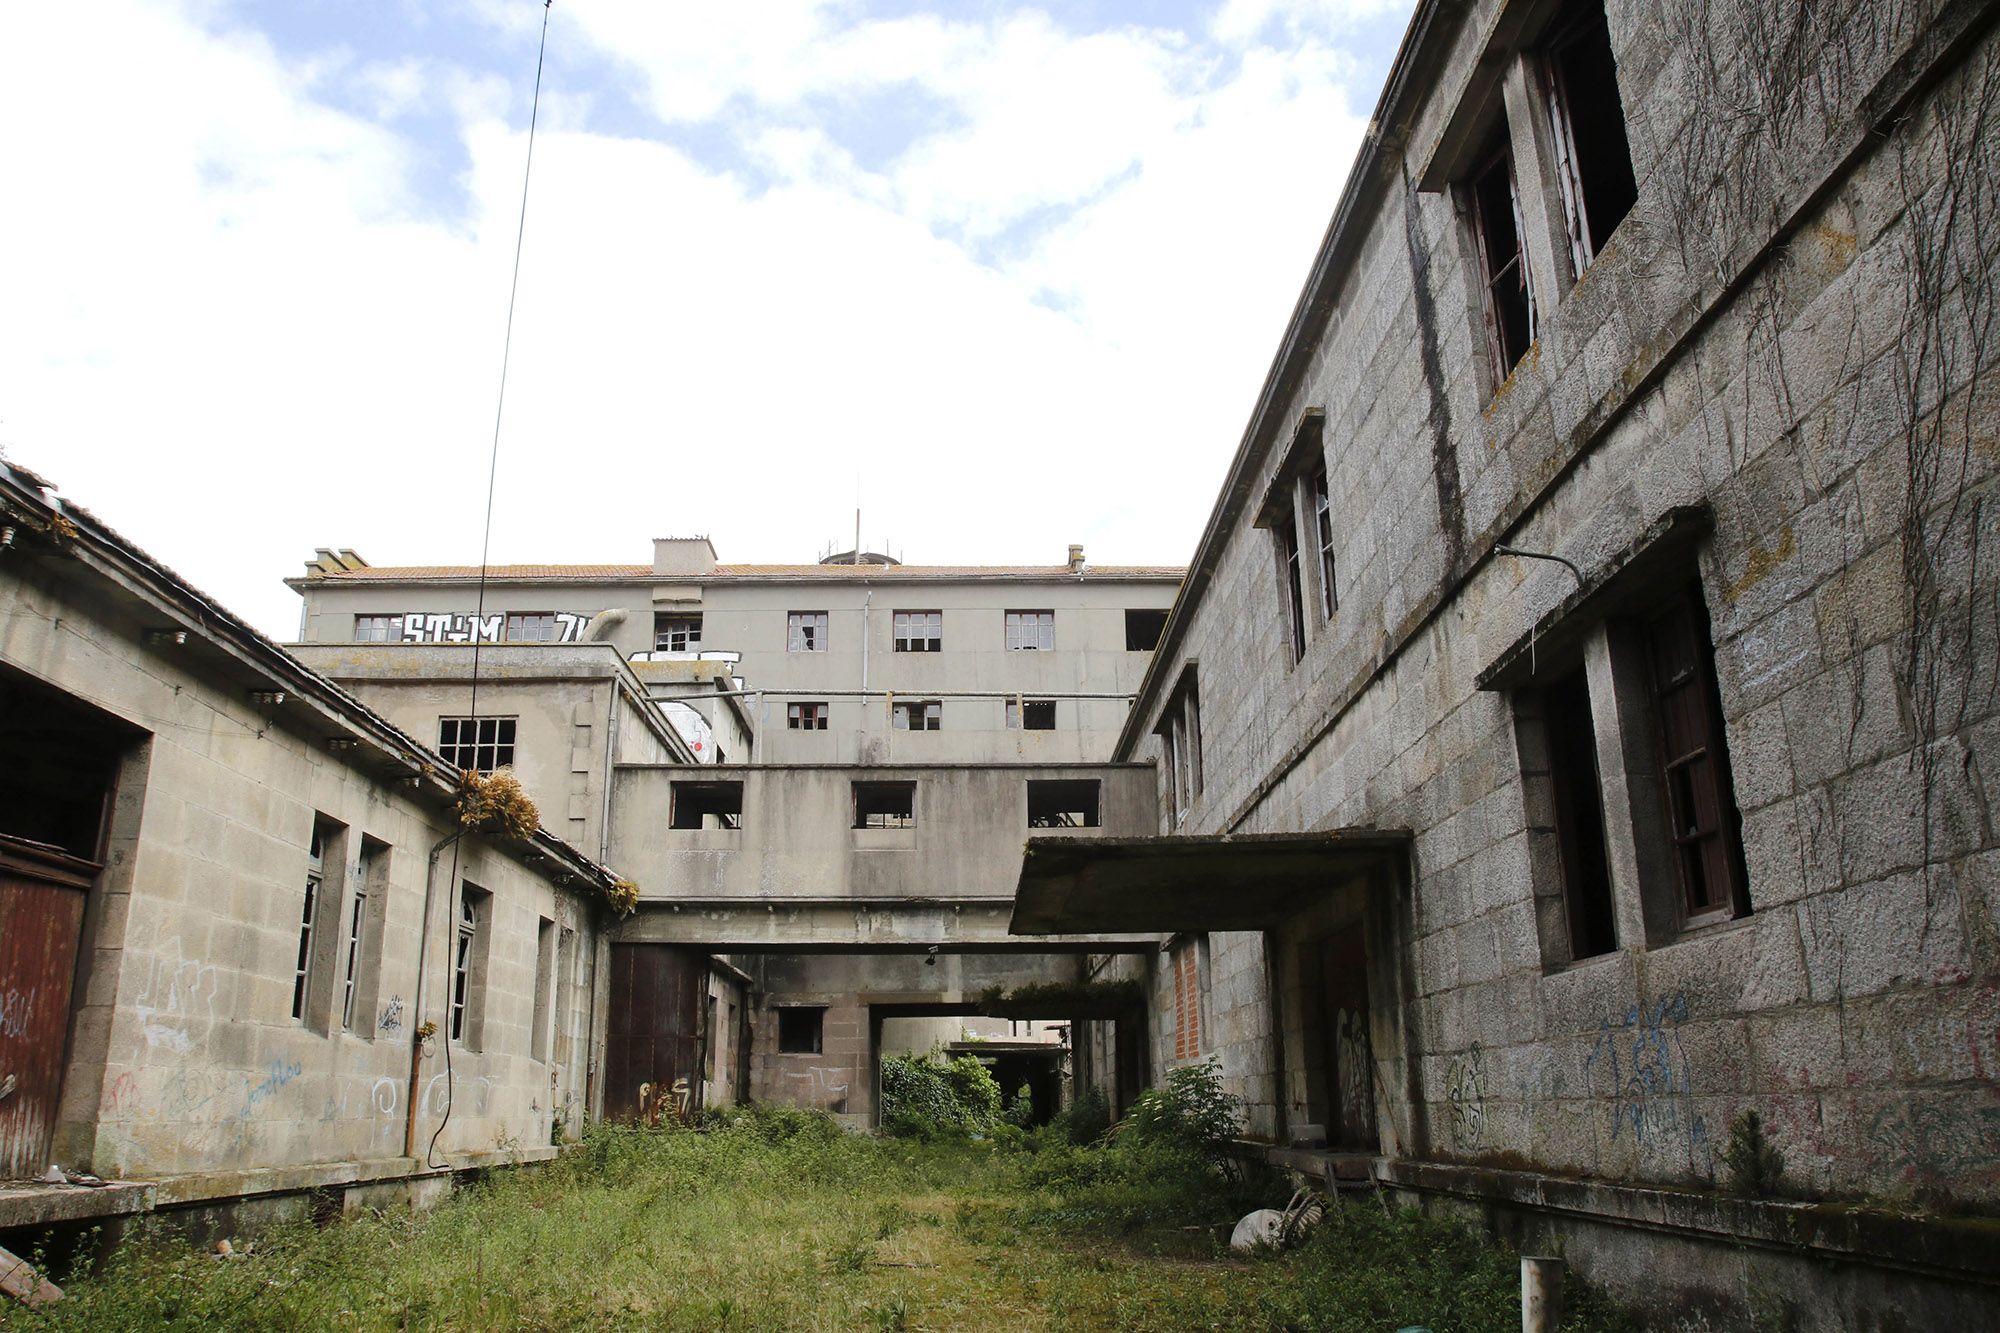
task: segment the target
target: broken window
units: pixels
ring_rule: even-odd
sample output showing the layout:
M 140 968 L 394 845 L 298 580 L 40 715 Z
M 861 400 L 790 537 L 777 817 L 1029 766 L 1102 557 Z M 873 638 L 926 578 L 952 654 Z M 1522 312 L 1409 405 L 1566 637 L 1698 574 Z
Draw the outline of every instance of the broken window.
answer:
M 354 621 L 353 642 L 401 642 L 403 631 L 403 617 L 399 615 L 356 615 Z
M 706 829 L 739 829 L 742 810 L 743 783 L 739 782 L 678 781 L 671 783 L 670 828 L 683 830 Z
M 514 764 L 517 723 L 516 717 L 440 717 L 438 752 L 455 769 L 485 773 Z
M 787 1006 L 777 1009 L 778 1021 L 778 1051 L 785 1054 L 823 1054 L 824 1007 Z
M 1169 829 L 1178 828 L 1186 821 L 1193 801 L 1202 791 L 1203 771 L 1198 682 L 1191 665 L 1185 669 L 1172 699 L 1164 711 L 1156 732 L 1160 738 L 1163 758 L 1162 783 Z
M 1575 274 L 1580 276 L 1636 201 L 1636 186 L 1607 24 L 1601 0 L 1589 0 L 1577 6 L 1549 40 L 1542 64 L 1552 125 L 1556 170 L 1561 188 Z
M 487 925 L 491 895 L 466 881 L 462 884 L 454 939 L 453 974 L 449 1021 L 450 1038 L 475 1049 L 479 1046 L 479 1023 L 488 932 Z
M 1586 674 L 1580 667 L 1540 692 L 1541 717 L 1548 759 L 1571 958 L 1578 959 L 1609 953 L 1617 947 L 1596 738 Z
M 515 613 L 507 615 L 505 623 L 505 639 L 509 642 L 544 642 L 551 643 L 559 641 L 560 635 L 556 616 L 552 613 Z
M 857 782 L 853 784 L 854 829 L 911 828 L 914 824 L 914 800 L 915 782 Z
M 1484 291 L 1484 308 L 1489 357 L 1495 386 L 1503 382 L 1511 373 L 1535 337 L 1535 304 L 1522 238 L 1522 222 L 1507 127 L 1503 119 L 1468 187 Z
M 1746 910 L 1739 815 L 1735 806 L 1706 614 L 1698 584 L 1681 592 L 1648 622 L 1647 635 L 1670 836 L 1676 848 L 1685 914 L 1691 918 Z
M 788 652 L 821 652 L 827 650 L 828 634 L 828 613 L 821 611 L 799 612 L 788 612 Z
M 347 945 L 344 955 L 341 1000 L 342 1028 L 363 1036 L 373 1037 L 373 980 L 379 970 L 381 935 L 378 925 L 380 907 L 386 903 L 388 858 L 391 850 L 387 844 L 364 836 L 360 844 L 353 900 L 349 911 Z
M 1006 611 L 1005 616 L 1006 649 L 1011 650 L 1029 650 L 1052 651 L 1055 647 L 1055 618 L 1052 610 L 1036 611 Z
M 1156 648 L 1165 628 L 1168 613 L 1166 609 L 1137 608 L 1125 610 L 1125 626 L 1126 650 L 1151 652 Z
M 1277 541 L 1282 608 L 1294 663 L 1303 658 L 1306 643 L 1299 542 L 1293 511 L 1286 509 L 1278 515 L 1272 527 Z
M 1031 780 L 1027 782 L 1028 824 L 1029 828 L 1086 828 L 1099 826 L 1099 782 L 1095 780 Z
M 1006 726 L 1010 729 L 1039 730 L 1054 730 L 1056 725 L 1056 703 L 1052 700 L 1016 700 L 1006 701 Z
M 1322 464 L 1313 473 L 1306 484 L 1313 515 L 1313 533 L 1318 552 L 1318 571 L 1320 583 L 1320 600 L 1323 618 L 1331 619 L 1337 609 L 1336 570 L 1328 475 Z
M 828 706 L 823 702 L 795 702 L 787 704 L 787 728 L 794 730 L 827 730 Z M 717 763 L 721 762 L 719 749 Z
M 896 652 L 940 652 L 942 647 L 942 613 L 938 611 L 896 611 L 893 617 L 894 645 Z
M 291 1014 L 293 1020 L 304 1021 L 312 968 L 314 938 L 318 914 L 324 894 L 327 831 L 321 823 L 316 823 L 311 836 L 302 902 L 302 917 L 299 931 Z
M 676 613 L 656 612 L 654 618 L 654 651 L 691 652 L 699 650 L 702 636 L 702 616 L 698 613 Z
M 892 706 L 892 725 L 895 730 L 937 731 L 941 729 L 941 701 L 897 701 Z

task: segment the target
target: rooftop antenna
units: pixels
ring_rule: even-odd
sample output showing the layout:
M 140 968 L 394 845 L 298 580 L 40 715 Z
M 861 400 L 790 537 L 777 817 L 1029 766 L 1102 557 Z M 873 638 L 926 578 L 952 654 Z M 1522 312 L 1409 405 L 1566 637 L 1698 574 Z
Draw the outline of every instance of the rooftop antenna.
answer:
M 855 532 L 854 545 L 852 549 L 852 563 L 857 564 L 862 563 L 861 556 L 861 543 L 860 539 L 861 527 L 861 509 L 857 506 L 855 518 Z

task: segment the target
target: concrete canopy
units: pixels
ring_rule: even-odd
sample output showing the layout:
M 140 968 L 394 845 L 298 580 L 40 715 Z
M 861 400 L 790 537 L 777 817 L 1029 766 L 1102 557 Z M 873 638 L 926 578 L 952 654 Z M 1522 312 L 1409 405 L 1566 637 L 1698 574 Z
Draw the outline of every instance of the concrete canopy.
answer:
M 1323 894 L 1395 869 L 1407 857 L 1412 835 L 1406 830 L 1347 829 L 1315 834 L 1179 836 L 1092 839 L 1030 838 L 1025 850 L 1010 929 L 1015 934 L 1256 930 L 1274 927 Z

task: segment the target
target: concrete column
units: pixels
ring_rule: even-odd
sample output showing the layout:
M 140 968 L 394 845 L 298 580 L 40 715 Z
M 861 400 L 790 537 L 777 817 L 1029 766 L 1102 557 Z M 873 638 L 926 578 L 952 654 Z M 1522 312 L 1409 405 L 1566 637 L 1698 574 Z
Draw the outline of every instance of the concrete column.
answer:
M 1660 769 L 1649 667 L 1642 638 L 1635 627 L 1614 620 L 1594 629 L 1586 647 L 1586 669 L 1604 801 L 1606 843 L 1613 887 L 1614 911 L 1620 947 L 1667 943 L 1678 931 L 1680 918 L 1671 841 Z

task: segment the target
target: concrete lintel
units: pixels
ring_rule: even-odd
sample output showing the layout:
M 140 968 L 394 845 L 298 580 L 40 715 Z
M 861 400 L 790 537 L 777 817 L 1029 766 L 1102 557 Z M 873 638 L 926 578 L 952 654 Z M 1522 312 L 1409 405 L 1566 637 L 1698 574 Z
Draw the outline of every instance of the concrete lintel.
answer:
M 642 901 L 636 914 L 614 927 L 613 938 L 618 943 L 660 943 L 692 945 L 723 953 L 898 952 L 978 952 L 1089 953 L 1146 952 L 1159 946 L 1156 934 L 1091 933 L 1024 938 L 1009 933 L 1013 900 L 914 903 L 843 900 L 808 900 L 723 902 L 712 900 L 693 902 Z

